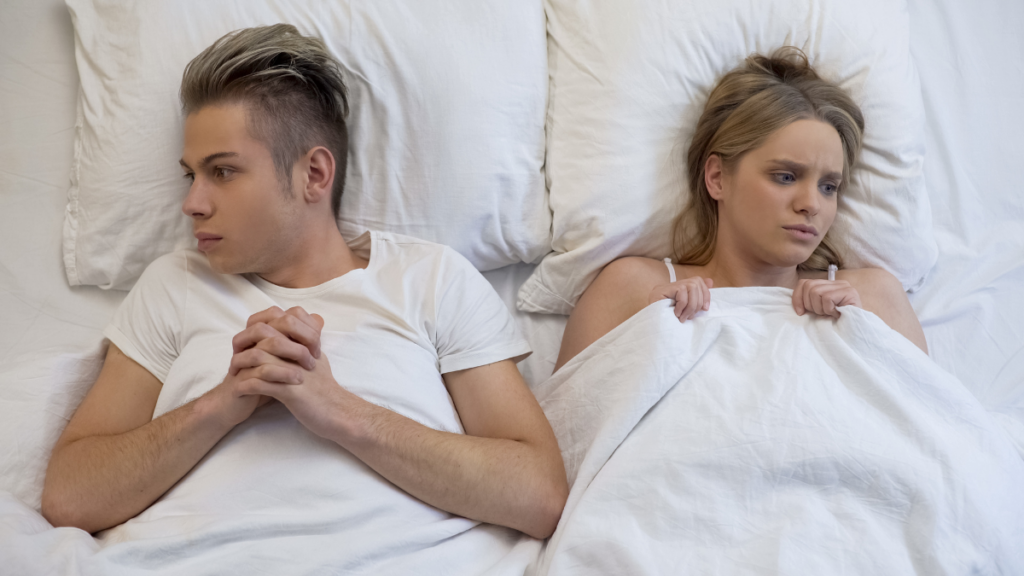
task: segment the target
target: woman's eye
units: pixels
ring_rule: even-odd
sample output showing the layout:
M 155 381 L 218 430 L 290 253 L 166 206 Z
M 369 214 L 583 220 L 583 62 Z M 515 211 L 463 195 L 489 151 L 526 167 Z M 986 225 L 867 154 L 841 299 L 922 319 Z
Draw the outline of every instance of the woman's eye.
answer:
M 838 186 L 832 183 L 825 183 L 821 185 L 821 190 L 824 195 L 829 196 L 835 194 L 838 190 Z
M 790 173 L 775 173 L 774 176 L 776 181 L 783 184 L 788 184 L 792 183 L 796 180 L 794 175 Z

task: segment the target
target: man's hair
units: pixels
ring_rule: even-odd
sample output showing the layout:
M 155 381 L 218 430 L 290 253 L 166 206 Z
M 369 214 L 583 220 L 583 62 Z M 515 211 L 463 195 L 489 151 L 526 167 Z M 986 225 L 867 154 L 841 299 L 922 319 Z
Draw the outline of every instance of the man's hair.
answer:
M 184 113 L 188 115 L 208 105 L 241 104 L 246 107 L 247 127 L 252 136 L 266 145 L 271 153 L 278 176 L 286 190 L 290 190 L 292 168 L 297 160 L 315 146 L 324 146 L 333 154 L 336 166 L 331 203 L 334 216 L 338 216 L 345 178 L 348 144 L 345 118 L 349 109 L 340 65 L 329 53 L 321 39 L 301 35 L 293 25 L 278 24 L 240 30 L 226 34 L 193 59 L 185 68 L 180 93 Z

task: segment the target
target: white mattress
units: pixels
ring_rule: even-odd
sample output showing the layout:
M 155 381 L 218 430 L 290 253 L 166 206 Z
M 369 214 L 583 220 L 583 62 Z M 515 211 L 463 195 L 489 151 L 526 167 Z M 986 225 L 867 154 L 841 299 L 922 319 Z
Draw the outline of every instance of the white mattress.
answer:
M 1024 4 L 1011 1 L 966 4 L 952 0 L 910 0 L 912 47 L 920 71 L 928 120 L 928 158 L 926 169 L 940 251 L 939 262 L 921 290 L 912 295 L 936 362 L 957 376 L 991 410 L 1006 415 L 1003 423 L 1024 438 L 1024 295 L 1024 196 L 1017 170 L 1022 150 L 1019 138 L 1024 131 L 1024 41 L 1018 31 L 1024 27 Z M 0 486 L 37 508 L 47 454 L 65 422 L 93 380 L 100 364 L 101 331 L 125 294 L 88 287 L 70 289 L 62 272 L 60 243 L 74 133 L 77 82 L 71 20 L 61 0 L 6 0 L 0 16 L 0 325 Z M 531 386 L 551 374 L 565 318 L 514 313 L 536 353 L 520 366 Z M 513 311 L 516 291 L 533 268 L 522 263 L 485 274 Z

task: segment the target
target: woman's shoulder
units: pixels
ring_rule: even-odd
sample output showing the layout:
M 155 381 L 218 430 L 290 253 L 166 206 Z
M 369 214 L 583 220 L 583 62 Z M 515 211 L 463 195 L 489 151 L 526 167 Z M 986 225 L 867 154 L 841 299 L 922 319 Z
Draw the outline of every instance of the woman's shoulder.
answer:
M 669 279 L 668 269 L 664 261 L 640 256 L 627 256 L 616 259 L 604 267 L 600 275 L 611 281 L 620 282 L 625 282 L 641 280 L 648 281 L 661 281 L 667 283 Z
M 836 275 L 837 280 L 844 280 L 848 282 L 863 295 L 868 292 L 877 296 L 891 297 L 896 295 L 904 296 L 905 292 L 901 283 L 893 274 L 881 268 L 858 268 L 838 271 Z

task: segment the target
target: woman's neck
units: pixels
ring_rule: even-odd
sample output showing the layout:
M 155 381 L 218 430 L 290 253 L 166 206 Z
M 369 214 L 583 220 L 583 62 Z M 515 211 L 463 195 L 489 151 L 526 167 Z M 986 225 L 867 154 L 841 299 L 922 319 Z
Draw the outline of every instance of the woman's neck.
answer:
M 799 280 L 799 274 L 796 266 L 786 267 L 777 267 L 758 261 L 748 255 L 744 255 L 719 245 L 709 263 L 700 267 L 700 274 L 714 281 L 714 287 L 742 287 L 765 286 L 795 288 Z

